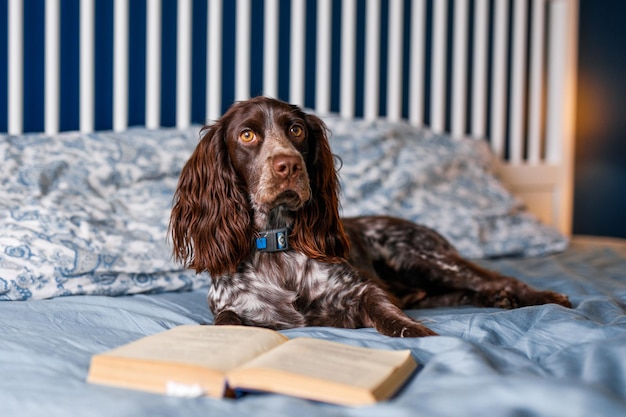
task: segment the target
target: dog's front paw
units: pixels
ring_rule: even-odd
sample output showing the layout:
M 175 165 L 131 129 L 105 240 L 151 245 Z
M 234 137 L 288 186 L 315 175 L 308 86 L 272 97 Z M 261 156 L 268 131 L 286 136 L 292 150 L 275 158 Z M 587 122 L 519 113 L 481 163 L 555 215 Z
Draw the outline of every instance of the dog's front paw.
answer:
M 494 289 L 496 290 L 483 291 L 476 294 L 472 304 L 474 304 L 483 307 L 493 307 L 507 309 L 512 309 L 517 308 L 524 304 L 524 302 L 518 299 L 518 295 L 506 289 Z
M 437 333 L 417 322 L 402 322 L 394 321 L 394 322 L 386 324 L 376 329 L 382 334 L 393 337 L 410 338 L 432 336 L 437 336 Z
M 229 310 L 223 310 L 218 313 L 215 317 L 214 322 L 215 325 L 242 325 L 243 323 L 240 317 L 235 313 Z
M 557 304 L 566 307 L 571 308 L 572 304 L 567 296 L 556 292 L 550 291 L 542 291 L 537 293 L 536 298 L 536 303 L 534 303 L 538 305 L 543 304 Z
M 495 291 L 490 297 L 493 308 L 494 307 L 509 309 L 519 308 L 519 303 L 516 297 L 507 290 L 503 289 L 504 290 Z
M 405 327 L 400 331 L 399 337 L 406 338 L 422 337 L 431 336 L 438 336 L 438 334 L 432 330 L 424 326 L 418 324 L 413 326 Z

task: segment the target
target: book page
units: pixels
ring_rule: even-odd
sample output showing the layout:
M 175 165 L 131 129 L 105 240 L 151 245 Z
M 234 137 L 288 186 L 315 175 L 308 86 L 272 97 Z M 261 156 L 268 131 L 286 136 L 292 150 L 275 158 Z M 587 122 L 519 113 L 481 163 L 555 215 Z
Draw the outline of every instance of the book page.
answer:
M 208 367 L 222 372 L 226 372 L 275 347 L 289 339 L 285 336 L 272 330 L 260 328 L 239 326 L 227 326 L 183 325 L 139 340 L 107 352 L 102 355 L 157 361 L 192 364 Z
M 252 360 L 241 367 L 242 371 L 248 369 L 268 368 L 341 384 L 368 389 L 374 389 L 388 377 L 397 368 L 406 362 L 411 352 L 407 350 L 401 351 L 379 350 L 352 346 L 339 343 L 315 339 L 303 338 L 298 338 L 291 340 L 287 343 Z

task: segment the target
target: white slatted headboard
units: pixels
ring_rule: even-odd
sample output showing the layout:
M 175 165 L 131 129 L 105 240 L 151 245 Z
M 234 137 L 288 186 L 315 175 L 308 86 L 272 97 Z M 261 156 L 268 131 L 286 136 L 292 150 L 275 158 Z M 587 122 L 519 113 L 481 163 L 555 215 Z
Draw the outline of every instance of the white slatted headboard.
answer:
M 139 36 L 145 37 L 145 78 L 145 106 L 141 123 L 153 129 L 162 125 L 163 83 L 169 81 L 164 70 L 164 25 L 176 26 L 175 125 L 181 127 L 218 118 L 232 100 L 240 100 L 260 93 L 315 108 L 319 113 L 337 112 L 346 117 L 408 119 L 412 124 L 428 126 L 435 131 L 489 139 L 496 154 L 502 158 L 502 178 L 540 218 L 567 233 L 571 231 L 575 86 L 578 0 L 235 0 L 175 0 L 175 19 L 163 11 L 173 0 L 149 0 L 145 2 L 115 0 L 112 6 L 113 29 L 111 129 L 124 130 L 129 124 L 129 80 L 130 62 L 129 37 L 137 36 L 129 11 L 139 7 L 145 29 Z M 30 129 L 25 123 L 24 85 L 30 81 L 24 77 L 24 23 L 27 18 L 22 0 L 8 0 L 5 16 L 7 27 L 6 107 L 0 104 L 0 129 L 15 135 Z M 81 0 L 78 16 L 78 78 L 79 90 L 75 130 L 94 131 L 97 102 L 96 55 L 96 1 Z M 44 130 L 51 135 L 60 130 L 60 114 L 64 104 L 61 92 L 62 53 L 61 20 L 63 3 L 59 0 L 45 1 L 44 37 L 44 87 L 40 98 L 44 105 Z M 204 83 L 202 121 L 195 117 L 198 78 Z M 200 60 L 194 44 L 205 44 Z M 254 85 L 259 70 L 262 74 L 261 86 Z

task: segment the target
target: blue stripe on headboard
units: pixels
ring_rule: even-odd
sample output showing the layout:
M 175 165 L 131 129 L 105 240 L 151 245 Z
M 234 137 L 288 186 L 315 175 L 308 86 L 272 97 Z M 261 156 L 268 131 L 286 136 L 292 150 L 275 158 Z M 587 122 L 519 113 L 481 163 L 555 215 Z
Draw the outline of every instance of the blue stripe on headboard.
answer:
M 61 130 L 77 130 L 79 126 L 77 115 L 79 106 L 79 69 L 78 65 L 79 57 L 79 6 L 80 0 L 65 0 L 61 2 L 60 18 L 61 20 L 61 42 L 60 99 L 62 104 L 60 108 L 60 121 L 59 126 Z
M 44 108 L 42 97 L 42 92 L 44 89 L 44 75 L 42 70 L 44 63 L 44 0 L 25 0 L 24 5 L 24 16 L 29 17 L 24 22 L 24 95 L 24 124 L 32 130 L 42 131 L 44 128 L 43 118 Z
M 112 97 L 113 69 L 112 65 L 113 53 L 113 2 L 95 1 L 95 63 L 95 107 L 94 126 L 95 130 L 108 129 L 112 128 Z
M 206 101 L 205 97 L 206 87 L 206 61 L 205 56 L 207 45 L 206 24 L 208 3 L 203 1 L 194 1 L 192 13 L 193 36 L 192 53 L 192 103 L 191 114 L 192 120 L 196 123 L 204 123 L 206 116 Z
M 145 83 L 146 65 L 145 61 L 146 47 L 146 3 L 142 1 L 130 2 L 134 6 L 129 8 L 129 72 L 128 76 L 129 84 L 129 107 L 128 122 L 130 126 L 145 124 L 145 111 L 141 111 L 145 108 Z
M 166 0 L 162 2 L 162 32 L 161 69 L 162 73 L 161 90 L 161 124 L 165 126 L 175 126 L 176 79 L 176 41 L 177 19 L 177 6 L 176 1 L 170 0 Z

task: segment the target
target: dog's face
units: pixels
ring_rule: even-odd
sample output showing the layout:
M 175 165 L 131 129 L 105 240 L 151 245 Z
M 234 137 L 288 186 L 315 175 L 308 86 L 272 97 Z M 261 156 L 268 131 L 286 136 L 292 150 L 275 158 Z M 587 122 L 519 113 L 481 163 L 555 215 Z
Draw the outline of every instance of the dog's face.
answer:
M 310 141 L 314 141 L 313 128 L 309 123 L 310 118 L 299 109 L 286 103 L 265 99 L 253 100 L 234 105 L 225 116 L 225 139 L 229 155 L 236 172 L 244 181 L 250 200 L 255 211 L 264 214 L 282 204 L 289 210 L 294 211 L 300 209 L 311 197 L 311 190 L 308 172 L 309 164 L 307 160 L 309 156 Z
M 203 128 L 201 140 L 182 170 L 175 196 L 170 221 L 170 226 L 175 258 L 199 272 L 206 270 L 214 276 L 234 272 L 239 264 L 253 252 L 255 236 L 262 229 L 286 227 L 290 229 L 289 241 L 291 248 L 312 258 L 334 263 L 343 261 L 348 258 L 349 244 L 339 217 L 338 180 L 324 123 L 318 117 L 304 113 L 299 107 L 266 97 L 258 97 L 234 104 L 215 124 Z

